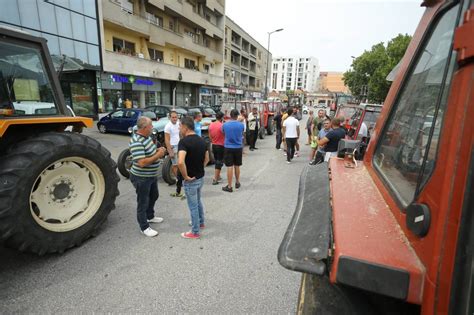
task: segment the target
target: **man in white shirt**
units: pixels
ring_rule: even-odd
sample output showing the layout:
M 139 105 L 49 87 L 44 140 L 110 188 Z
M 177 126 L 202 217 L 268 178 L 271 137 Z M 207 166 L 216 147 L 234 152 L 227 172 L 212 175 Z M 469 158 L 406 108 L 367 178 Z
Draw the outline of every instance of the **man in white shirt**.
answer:
M 289 108 L 287 112 L 289 117 L 283 122 L 283 132 L 285 136 L 287 147 L 287 162 L 289 165 L 294 156 L 296 143 L 299 138 L 300 134 L 299 122 L 293 115 L 293 109 Z
M 177 160 L 178 144 L 180 140 L 180 124 L 178 118 L 177 112 L 171 110 L 170 115 L 170 121 L 166 125 L 164 129 L 165 141 L 166 148 L 170 157 L 172 161 L 172 171 L 175 176 L 177 175 Z
M 360 139 L 367 138 L 368 134 L 368 130 L 367 125 L 363 122 L 362 122 L 360 127 L 358 135 L 358 139 Z

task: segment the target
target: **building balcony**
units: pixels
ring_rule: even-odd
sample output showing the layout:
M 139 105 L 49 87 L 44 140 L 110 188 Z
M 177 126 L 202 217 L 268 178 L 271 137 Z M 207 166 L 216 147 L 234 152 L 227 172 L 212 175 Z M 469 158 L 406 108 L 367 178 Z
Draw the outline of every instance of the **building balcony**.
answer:
M 147 77 L 173 81 L 178 81 L 181 73 L 181 81 L 195 84 L 215 86 L 219 87 L 223 85 L 224 81 L 223 76 L 212 73 L 208 73 L 179 67 L 155 61 L 117 53 L 112 51 L 105 51 L 103 68 L 104 66 L 104 71 L 108 72 Z M 216 67 L 212 67 L 210 71 L 215 71 Z
M 165 46 L 168 44 L 178 47 L 203 57 L 208 62 L 214 63 L 217 62 L 223 62 L 223 52 L 214 50 L 194 40 L 190 37 L 173 31 L 169 29 L 162 27 L 148 14 L 144 17 L 136 14 L 132 14 L 127 11 L 122 10 L 121 6 L 107 0 L 103 0 L 103 17 L 105 21 L 113 24 L 133 31 L 142 37 L 149 38 L 150 42 L 161 46 Z
M 224 39 L 224 28 L 220 29 L 217 25 L 209 21 L 204 17 L 193 11 L 192 5 L 187 2 L 183 1 L 169 0 L 149 0 L 150 4 L 162 10 L 165 10 L 165 7 L 179 15 L 195 24 L 200 26 L 205 29 L 206 34 L 211 37 L 216 37 L 222 40 Z M 214 1 L 207 1 L 207 6 L 212 5 L 212 7 L 213 12 L 215 7 L 221 15 L 224 15 L 223 7 L 218 4 Z M 219 11 L 222 7 L 222 13 Z

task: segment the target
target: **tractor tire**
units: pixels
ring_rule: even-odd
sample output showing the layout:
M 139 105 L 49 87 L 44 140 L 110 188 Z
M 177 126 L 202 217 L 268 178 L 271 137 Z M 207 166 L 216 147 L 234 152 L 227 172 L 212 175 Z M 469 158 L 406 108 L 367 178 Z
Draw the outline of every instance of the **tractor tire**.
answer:
M 129 149 L 124 149 L 120 154 L 117 160 L 117 166 L 120 174 L 124 177 L 128 179 L 130 176 L 130 169 L 132 165 L 132 158 L 131 153 Z
M 377 314 L 374 310 L 371 304 L 358 290 L 350 288 L 332 284 L 329 280 L 327 276 L 320 276 L 303 273 L 300 289 L 297 310 L 296 314 L 311 314 L 318 315 L 322 314 L 359 315 L 373 315 Z
M 269 117 L 268 119 L 266 133 L 267 131 L 267 135 L 272 135 L 274 130 L 274 126 L 273 117 Z
M 266 129 L 263 127 L 262 126 L 259 130 L 258 135 L 259 139 L 264 139 L 266 134 Z
M 206 141 L 207 150 L 209 154 L 209 161 L 208 165 L 211 165 L 215 163 L 215 160 L 212 149 L 212 144 L 210 138 L 206 137 L 205 139 L 204 137 L 205 143 Z
M 110 158 L 110 152 L 95 140 L 80 134 L 65 132 L 47 132 L 20 142 L 11 147 L 0 161 L 0 230 L 0 239 L 8 246 L 18 249 L 23 252 L 30 252 L 41 255 L 48 253 L 61 253 L 74 246 L 78 246 L 90 237 L 96 235 L 110 212 L 115 206 L 115 200 L 119 193 L 118 188 L 119 177 L 116 172 L 116 163 Z
M 107 133 L 107 129 L 105 125 L 101 124 L 98 124 L 98 128 L 99 132 L 103 134 Z
M 172 171 L 172 162 L 170 157 L 168 156 L 164 159 L 162 167 L 162 177 L 165 182 L 169 185 L 175 185 L 176 183 L 176 178 Z

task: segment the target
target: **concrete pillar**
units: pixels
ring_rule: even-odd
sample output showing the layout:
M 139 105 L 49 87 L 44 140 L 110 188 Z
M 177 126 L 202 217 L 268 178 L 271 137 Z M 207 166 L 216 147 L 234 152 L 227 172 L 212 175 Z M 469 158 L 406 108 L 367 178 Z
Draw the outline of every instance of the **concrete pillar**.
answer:
M 145 91 L 140 91 L 140 95 L 139 93 L 140 98 L 140 102 L 139 107 L 141 108 L 145 108 L 146 106 L 146 104 Z

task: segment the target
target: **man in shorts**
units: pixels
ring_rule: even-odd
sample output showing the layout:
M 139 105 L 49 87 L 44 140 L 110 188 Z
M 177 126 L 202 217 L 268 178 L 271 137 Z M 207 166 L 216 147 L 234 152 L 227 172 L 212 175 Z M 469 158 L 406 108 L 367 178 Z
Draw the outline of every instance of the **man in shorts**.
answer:
M 216 121 L 212 122 L 209 127 L 209 134 L 212 145 L 212 149 L 214 157 L 215 163 L 215 172 L 213 180 L 212 185 L 217 185 L 221 179 L 220 175 L 223 164 L 224 156 L 224 144 L 225 138 L 224 134 L 222 130 L 224 114 L 220 111 L 216 113 Z
M 235 188 L 239 189 L 241 185 L 240 182 L 240 167 L 242 164 L 242 137 L 244 130 L 244 125 L 237 120 L 239 113 L 237 110 L 233 109 L 230 114 L 231 119 L 222 126 L 222 130 L 225 136 L 224 145 L 224 163 L 227 168 L 227 185 L 221 188 L 224 192 L 233 192 L 232 184 L 233 174 L 235 170 Z

